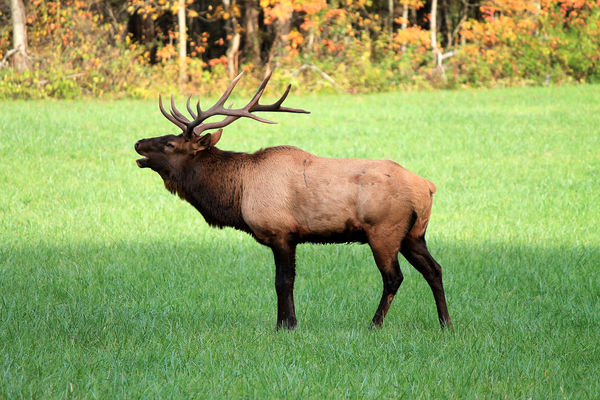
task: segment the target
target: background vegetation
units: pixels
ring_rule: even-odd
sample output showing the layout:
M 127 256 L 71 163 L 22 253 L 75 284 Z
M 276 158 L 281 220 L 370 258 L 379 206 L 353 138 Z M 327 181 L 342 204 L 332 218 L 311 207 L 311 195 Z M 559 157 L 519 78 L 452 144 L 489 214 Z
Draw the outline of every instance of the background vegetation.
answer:
M 596 340 L 600 330 L 599 231 L 600 199 L 600 86 L 600 1 L 590 0 L 35 0 L 0 0 L 0 349 L 0 398 L 388 398 L 600 398 L 600 351 Z M 438 185 L 427 242 L 442 266 L 454 331 L 439 331 L 432 294 L 421 276 L 402 260 L 405 280 L 381 330 L 367 330 L 381 291 L 380 277 L 366 245 L 299 246 L 296 296 L 299 327 L 295 332 L 275 332 L 274 270 L 270 251 L 238 231 L 209 229 L 195 209 L 166 192 L 157 174 L 136 168 L 135 140 L 174 131 L 147 98 L 169 92 L 213 96 L 239 71 L 248 71 L 234 97 L 250 92 L 270 69 L 276 71 L 265 97 L 275 96 L 288 81 L 295 85 L 290 105 L 312 110 L 311 116 L 278 115 L 275 128 L 244 120 L 227 129 L 219 145 L 242 152 L 287 142 L 323 156 L 393 159 Z M 516 86 L 538 87 L 400 93 L 398 89 Z M 582 81 L 590 85 L 554 85 Z
M 599 247 L 600 87 L 592 85 L 554 87 L 349 95 L 289 98 L 290 106 L 308 108 L 311 116 L 278 115 L 276 127 L 243 120 L 227 129 L 219 145 L 242 152 L 287 142 L 323 156 L 389 158 L 434 181 L 438 187 L 428 237 L 429 248 L 442 265 L 454 331 L 440 331 L 431 292 L 422 277 L 404 261 L 400 263 L 406 278 L 381 330 L 367 330 L 381 292 L 381 279 L 366 245 L 299 246 L 296 294 L 299 326 L 295 332 L 275 332 L 276 303 L 272 254 L 246 235 L 236 231 L 210 229 L 192 207 L 167 192 L 157 174 L 136 167 L 135 140 L 173 131 L 173 126 L 160 115 L 153 100 L 0 102 L 0 380 L 0 398 L 366 398 L 473 398 L 596 399 L 600 393 L 600 349 L 597 344 L 600 321 Z
M 600 0 L 315 0 L 9 0 L 24 5 L 28 45 L 26 57 L 28 69 L 13 69 L 16 56 L 12 36 L 15 32 L 8 1 L 0 2 L 0 76 L 0 98 L 74 98 L 83 95 L 98 97 L 154 97 L 157 91 L 174 91 L 197 94 L 211 93 L 239 71 L 248 70 L 252 77 L 243 81 L 247 88 L 253 88 L 266 71 L 275 69 L 274 83 L 281 86 L 291 80 L 303 92 L 375 92 L 411 88 L 520 85 L 596 81 L 600 78 Z

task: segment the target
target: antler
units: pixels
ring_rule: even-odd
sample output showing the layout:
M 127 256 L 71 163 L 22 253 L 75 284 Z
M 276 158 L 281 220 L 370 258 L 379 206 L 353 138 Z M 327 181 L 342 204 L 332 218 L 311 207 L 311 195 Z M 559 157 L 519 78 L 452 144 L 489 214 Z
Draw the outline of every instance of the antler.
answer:
M 190 102 L 191 96 L 187 98 L 186 107 L 193 119 L 190 121 L 175 107 L 174 102 L 173 95 L 171 95 L 171 108 L 169 113 L 164 109 L 161 96 L 159 94 L 159 107 L 163 115 L 170 121 L 182 130 L 185 138 L 189 140 L 194 135 L 199 136 L 203 132 L 210 129 L 215 129 L 225 127 L 241 117 L 251 118 L 260 122 L 274 124 L 275 122 L 254 115 L 253 112 L 267 111 L 278 112 L 303 113 L 311 113 L 305 110 L 285 107 L 281 107 L 281 105 L 289 93 L 292 85 L 288 85 L 284 93 L 279 100 L 272 104 L 264 105 L 258 103 L 271 76 L 271 72 L 267 75 L 250 101 L 246 106 L 236 109 L 223 107 L 225 103 L 243 74 L 243 71 L 232 81 L 222 96 L 212 107 L 205 111 L 201 111 L 199 100 L 196 105 L 196 112 L 193 111 Z M 222 115 L 227 117 L 220 121 L 208 123 L 202 123 L 207 119 L 216 115 Z

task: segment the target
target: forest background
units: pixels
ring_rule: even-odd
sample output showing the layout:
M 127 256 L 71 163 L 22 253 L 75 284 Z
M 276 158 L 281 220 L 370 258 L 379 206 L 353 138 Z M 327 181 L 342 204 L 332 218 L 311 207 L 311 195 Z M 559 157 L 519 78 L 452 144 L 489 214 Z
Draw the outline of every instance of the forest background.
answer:
M 289 82 L 294 83 L 298 92 L 375 92 L 403 89 L 536 85 L 600 81 L 600 0 L 185 0 L 0 0 L 0 98 L 154 97 L 157 91 L 212 95 L 221 90 L 229 79 L 241 71 L 248 71 L 239 91 L 252 91 L 266 72 L 276 70 L 271 85 L 279 89 Z

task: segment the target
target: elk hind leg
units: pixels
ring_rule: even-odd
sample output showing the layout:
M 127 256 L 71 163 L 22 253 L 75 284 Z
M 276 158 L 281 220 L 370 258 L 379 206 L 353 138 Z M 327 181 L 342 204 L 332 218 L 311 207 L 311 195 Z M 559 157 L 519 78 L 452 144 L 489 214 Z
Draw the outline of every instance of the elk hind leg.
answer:
M 385 316 L 387 313 L 395 295 L 397 292 L 403 280 L 403 276 L 400 269 L 398 261 L 398 246 L 397 242 L 392 242 L 389 237 L 386 238 L 377 238 L 369 240 L 369 244 L 371 248 L 376 264 L 381 274 L 383 283 L 383 293 L 378 307 L 372 321 L 371 327 L 381 327 Z
M 408 236 L 402 241 L 401 253 L 407 259 L 411 265 L 421 273 L 428 283 L 433 293 L 436 305 L 439 321 L 442 328 L 451 326 L 451 322 L 448 311 L 446 301 L 442 280 L 442 268 L 429 253 L 424 236 L 416 238 Z

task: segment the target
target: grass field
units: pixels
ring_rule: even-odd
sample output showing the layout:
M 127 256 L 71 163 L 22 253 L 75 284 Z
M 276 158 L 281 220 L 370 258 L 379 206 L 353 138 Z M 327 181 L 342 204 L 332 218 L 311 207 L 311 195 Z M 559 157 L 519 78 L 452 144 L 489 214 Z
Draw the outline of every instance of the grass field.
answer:
M 299 246 L 296 288 L 297 331 L 275 331 L 276 301 L 271 251 L 238 231 L 210 229 L 194 209 L 165 190 L 157 173 L 136 168 L 133 145 L 137 139 L 174 132 L 174 127 L 159 114 L 155 101 L 4 102 L 0 104 L 0 398 L 391 398 L 596 399 L 600 397 L 600 188 L 600 86 L 571 87 L 400 93 L 361 96 L 289 97 L 288 104 L 313 110 L 311 115 L 275 115 L 280 125 L 270 126 L 242 120 L 226 130 L 219 147 L 246 152 L 277 144 L 292 144 L 323 156 L 393 159 L 439 186 L 427 238 L 431 252 L 442 266 L 454 331 L 440 331 L 433 298 L 425 280 L 402 258 L 405 280 L 380 331 L 367 329 L 381 294 L 381 279 L 366 245 Z

